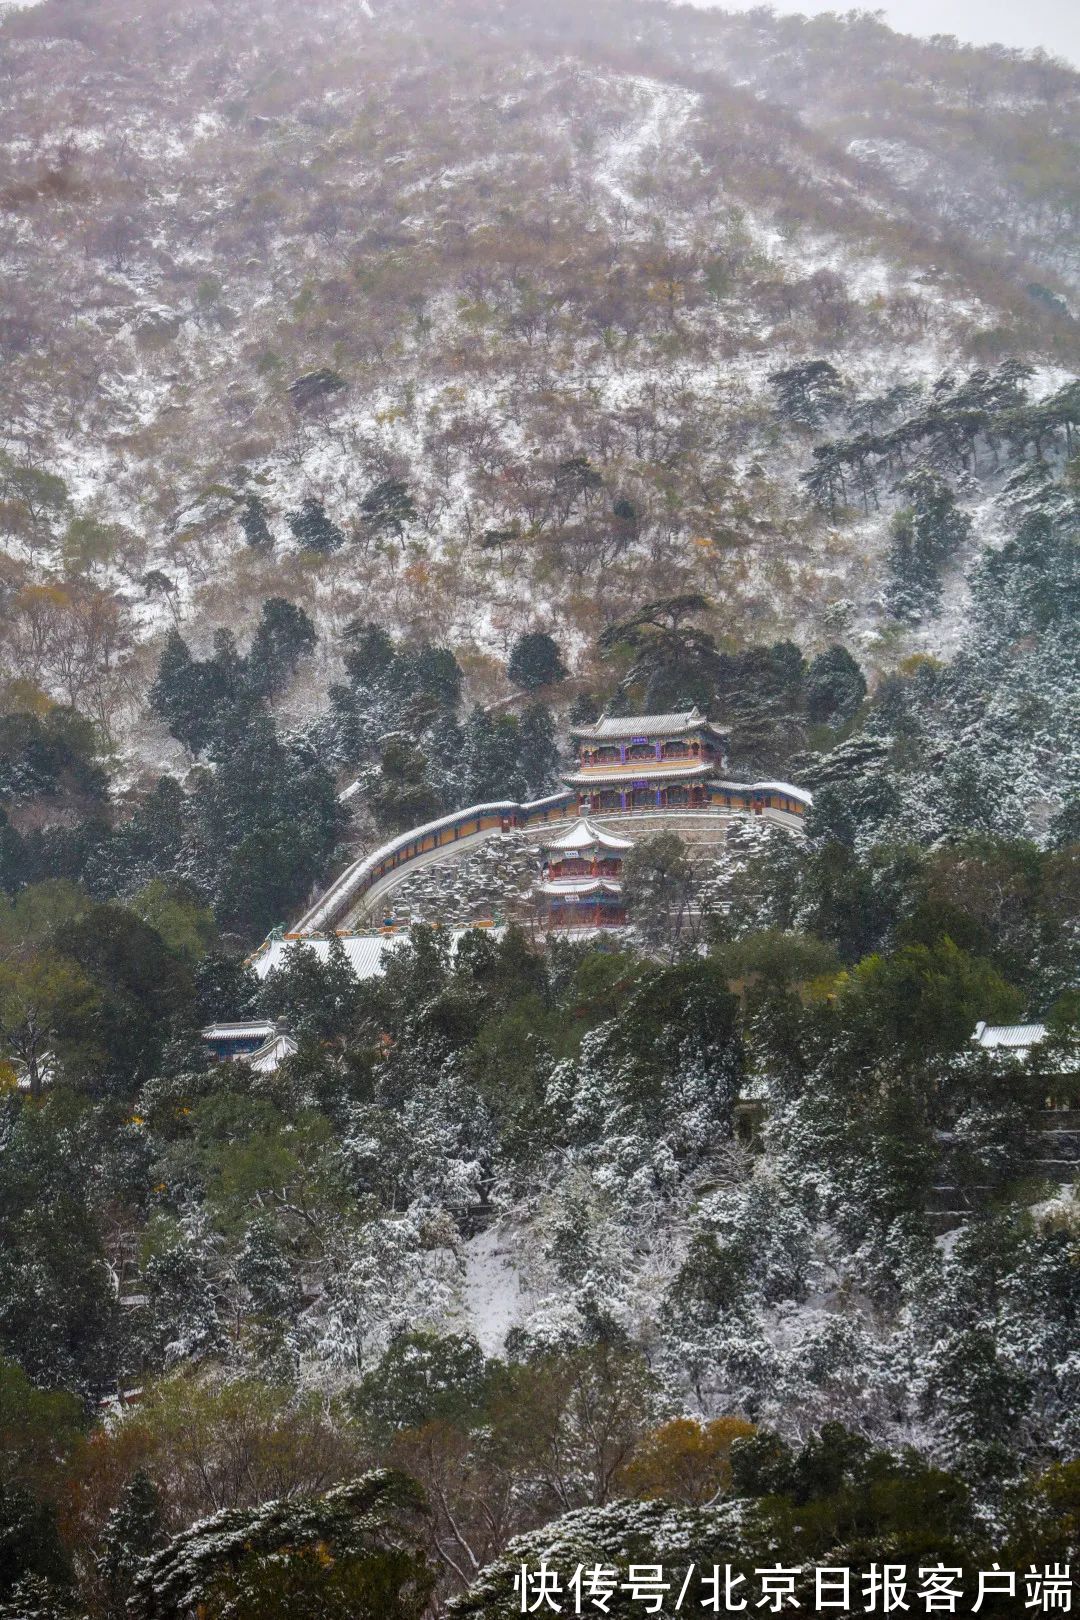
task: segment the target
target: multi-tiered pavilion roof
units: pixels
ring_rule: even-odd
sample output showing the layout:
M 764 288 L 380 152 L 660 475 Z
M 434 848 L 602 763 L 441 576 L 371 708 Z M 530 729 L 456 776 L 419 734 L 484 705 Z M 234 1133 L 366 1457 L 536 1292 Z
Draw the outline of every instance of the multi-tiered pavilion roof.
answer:
M 725 760 L 726 735 L 695 707 L 679 712 L 636 716 L 602 716 L 595 722 L 573 728 L 579 754 L 578 768 L 565 778 L 567 785 L 578 790 L 582 812 L 643 807 L 646 793 L 657 807 L 668 804 L 669 799 L 690 805 L 698 798 L 707 779 L 722 773 Z
M 621 874 L 623 858 L 634 847 L 631 840 L 620 838 L 582 817 L 566 833 L 542 846 L 543 865 L 541 878 L 535 887 L 545 919 L 553 926 L 620 924 L 625 918 L 621 897 Z

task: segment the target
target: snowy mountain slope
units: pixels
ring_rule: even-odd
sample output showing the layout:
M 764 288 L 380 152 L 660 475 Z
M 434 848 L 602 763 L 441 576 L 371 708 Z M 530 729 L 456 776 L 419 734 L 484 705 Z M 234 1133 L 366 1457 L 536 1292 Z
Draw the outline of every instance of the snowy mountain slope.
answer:
M 1049 156 L 1075 127 L 1077 76 L 1023 57 L 917 45 L 869 23 L 803 25 L 618 1 L 581 16 L 577 7 L 386 4 L 373 12 L 329 4 L 135 9 L 116 0 L 85 14 L 49 0 L 3 24 L 0 60 L 9 88 L 0 117 L 0 259 L 6 283 L 3 451 L 12 465 L 63 479 L 63 498 L 43 514 L 5 503 L 4 574 L 14 590 L 51 578 L 110 595 L 122 623 L 128 691 L 108 692 L 109 729 L 129 741 L 144 730 L 138 691 L 172 622 L 200 646 L 221 621 L 243 632 L 269 594 L 302 603 L 329 641 L 356 614 L 450 641 L 483 665 L 534 619 L 553 622 L 580 656 L 602 626 L 642 599 L 686 586 L 712 597 L 717 632 L 738 642 L 789 633 L 811 647 L 830 635 L 830 603 L 850 602 L 849 632 L 871 664 L 954 644 L 965 598 L 950 586 L 939 617 L 906 639 L 882 617 L 883 560 L 894 491 L 874 510 L 825 523 L 799 485 L 815 436 L 777 429 L 768 373 L 803 359 L 827 356 L 853 398 L 1017 354 L 1038 366 L 1034 397 L 1058 387 L 1077 351 L 1068 280 L 1070 190 Z M 317 499 L 352 543 L 321 560 L 296 545 L 287 518 Z M 399 529 L 365 516 L 364 497 L 390 479 L 408 487 L 414 515 Z M 275 549 L 253 553 L 237 521 L 248 495 L 264 501 Z M 894 161 L 918 121 L 933 148 L 934 184 Z M 98 525 L 90 551 L 60 544 L 73 517 Z M 992 490 L 977 480 L 960 498 L 978 518 Z M 841 69 L 871 54 L 873 83 Z M 52 690 L 56 673 L 44 664 L 31 675 Z M 1004 247 L 1002 209 L 1016 226 Z

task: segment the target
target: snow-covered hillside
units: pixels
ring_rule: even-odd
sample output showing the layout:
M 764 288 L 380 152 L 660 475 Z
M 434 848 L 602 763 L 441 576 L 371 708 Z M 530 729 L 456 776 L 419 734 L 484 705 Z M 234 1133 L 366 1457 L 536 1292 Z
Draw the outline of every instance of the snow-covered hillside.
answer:
M 1033 400 L 1059 389 L 1076 349 L 1067 262 L 1028 264 L 1027 218 L 1039 243 L 1068 243 L 1069 204 L 1052 170 L 1019 172 L 1007 144 L 979 148 L 984 184 L 960 113 L 977 79 L 979 117 L 1023 132 L 1033 153 L 1060 136 L 1077 109 L 1076 76 L 1020 58 L 918 45 L 867 23 L 805 24 L 638 6 L 633 39 L 608 50 L 571 14 L 532 5 L 479 23 L 464 0 L 433 17 L 404 0 L 376 8 L 247 4 L 227 18 L 215 8 L 135 13 L 116 0 L 75 21 L 61 0 L 47 0 L 0 31 L 0 62 L 10 88 L 0 112 L 0 262 L 10 294 L 0 333 L 5 362 L 3 557 L 7 588 L 19 594 L 48 581 L 84 600 L 107 596 L 119 636 L 97 705 L 112 735 L 149 765 L 169 759 L 137 699 L 173 624 L 199 647 L 222 622 L 243 633 L 270 595 L 302 604 L 323 636 L 320 661 L 289 703 L 302 716 L 336 670 L 335 637 L 352 617 L 375 617 L 411 635 L 441 635 L 485 671 L 533 621 L 555 625 L 580 661 L 603 626 L 675 585 L 710 596 L 715 632 L 738 643 L 790 634 L 811 650 L 835 635 L 834 603 L 846 603 L 845 634 L 870 668 L 955 647 L 966 609 L 961 573 L 997 535 L 988 465 L 958 491 L 976 526 L 930 620 L 897 626 L 882 601 L 896 482 L 827 520 L 800 483 L 820 432 L 776 420 L 770 373 L 825 357 L 841 377 L 847 404 L 1016 355 L 1034 365 Z M 853 71 L 841 96 L 829 52 L 886 63 L 898 89 L 888 112 Z M 289 526 L 314 501 L 348 538 L 333 556 L 318 558 Z M 7 665 L 62 696 L 57 659 L 24 651 L 33 634 L 12 637 Z M 934 126 L 935 185 L 893 157 Z M 253 498 L 265 513 L 271 545 L 253 551 L 239 520 Z M 19 494 L 24 473 L 55 482 L 40 500 Z M 396 516 L 384 499 L 399 487 L 408 501 Z

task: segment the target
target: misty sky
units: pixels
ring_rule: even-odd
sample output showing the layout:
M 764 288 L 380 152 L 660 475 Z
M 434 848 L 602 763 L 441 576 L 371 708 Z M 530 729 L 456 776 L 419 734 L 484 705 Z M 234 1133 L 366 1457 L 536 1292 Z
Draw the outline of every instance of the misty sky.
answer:
M 961 40 L 978 44 L 1000 43 L 1025 49 L 1040 46 L 1080 67 L 1080 0 L 864 0 L 866 10 L 882 10 L 886 23 L 898 31 L 919 35 L 951 33 Z M 814 14 L 830 10 L 845 12 L 855 0 L 774 0 L 773 7 L 778 13 L 798 12 Z M 749 9 L 761 0 L 721 0 L 726 9 Z M 692 4 L 708 6 L 715 0 L 688 0 Z
M 1039 46 L 1080 68 L 1080 0 L 884 0 L 767 0 L 778 13 L 800 12 L 812 15 L 831 10 L 842 13 L 861 2 L 867 10 L 882 10 L 888 25 L 899 31 L 922 36 L 949 32 L 962 41 L 978 44 L 999 43 L 1028 50 Z M 747 10 L 763 0 L 686 0 L 691 4 L 706 7 L 719 3 L 724 9 Z M 35 3 L 35 0 L 0 0 L 0 12 Z

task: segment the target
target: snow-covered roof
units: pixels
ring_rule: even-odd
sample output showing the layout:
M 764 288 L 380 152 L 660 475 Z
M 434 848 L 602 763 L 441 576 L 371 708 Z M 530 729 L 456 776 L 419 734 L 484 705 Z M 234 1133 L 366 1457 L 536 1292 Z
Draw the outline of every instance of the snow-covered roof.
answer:
M 402 935 L 343 935 L 339 941 L 349 966 L 358 979 L 366 979 L 377 975 L 383 971 L 383 955 L 400 942 Z M 329 956 L 331 943 L 329 939 L 295 936 L 270 939 L 253 959 L 251 965 L 259 978 L 264 979 L 273 971 L 283 968 L 289 952 L 296 946 L 312 951 L 320 962 L 325 962 Z
M 792 797 L 808 805 L 812 805 L 813 799 L 810 793 L 786 782 L 780 781 L 760 781 L 752 784 L 754 791 L 781 793 Z
M 805 787 L 797 787 L 791 782 L 737 782 L 717 781 L 716 786 L 741 794 L 787 794 L 794 799 L 801 800 L 801 804 L 810 805 L 814 803 L 814 795 L 807 793 Z
M 780 781 L 760 781 L 752 783 L 743 783 L 725 780 L 719 780 L 716 785 L 723 790 L 742 792 L 758 792 L 779 793 L 792 797 L 809 807 L 813 805 L 813 797 L 811 793 L 792 784 Z
M 621 894 L 621 885 L 616 881 L 595 877 L 574 878 L 546 880 L 536 885 L 537 892 L 549 897 L 571 897 L 586 896 L 603 891 L 612 894 Z
M 267 1073 L 275 1071 L 284 1059 L 295 1054 L 298 1049 L 295 1038 L 273 1020 L 250 1020 L 233 1022 L 217 1022 L 206 1027 L 201 1032 L 204 1041 L 221 1044 L 254 1045 L 254 1049 L 237 1053 L 257 1071 Z
M 202 1038 L 207 1041 L 239 1041 L 257 1039 L 266 1040 L 277 1032 L 277 1026 L 274 1020 L 253 1020 L 255 1021 L 220 1022 L 209 1025 L 201 1031 Z
M 651 737 L 676 736 L 690 730 L 703 728 L 712 730 L 706 716 L 694 706 L 690 710 L 674 713 L 632 716 L 602 716 L 593 724 L 572 727 L 572 736 L 595 741 L 620 740 L 635 737 Z
M 1002 1026 L 992 1026 L 979 1021 L 972 1036 L 972 1041 L 980 1047 L 990 1049 L 1004 1048 L 1017 1051 L 1025 1051 L 1045 1041 L 1048 1033 L 1045 1024 L 1038 1023 Z
M 619 838 L 597 827 L 586 818 L 582 817 L 577 820 L 568 832 L 559 838 L 543 846 L 546 850 L 569 852 L 598 847 L 614 850 L 630 850 L 633 846 L 632 840 Z
M 408 929 L 380 934 L 362 934 L 337 936 L 348 964 L 356 978 L 364 980 L 380 975 L 384 971 L 386 955 L 408 939 Z M 321 963 L 328 959 L 331 947 L 331 939 L 302 936 L 287 936 L 268 940 L 251 961 L 251 967 L 262 981 L 274 970 L 284 968 L 288 951 L 297 945 L 311 951 Z M 451 938 L 454 950 L 470 929 L 453 930 Z M 482 929 L 485 933 L 501 939 L 506 929 L 500 926 Z
M 296 1054 L 298 1048 L 296 1040 L 287 1032 L 278 1031 L 247 1059 L 251 1068 L 260 1073 L 270 1073 L 275 1071 L 285 1059 Z
M 566 776 L 564 780 L 571 785 L 584 786 L 608 783 L 628 783 L 651 780 L 682 780 L 706 777 L 715 768 L 708 761 L 688 766 L 662 761 L 648 760 L 625 766 L 599 766 Z

